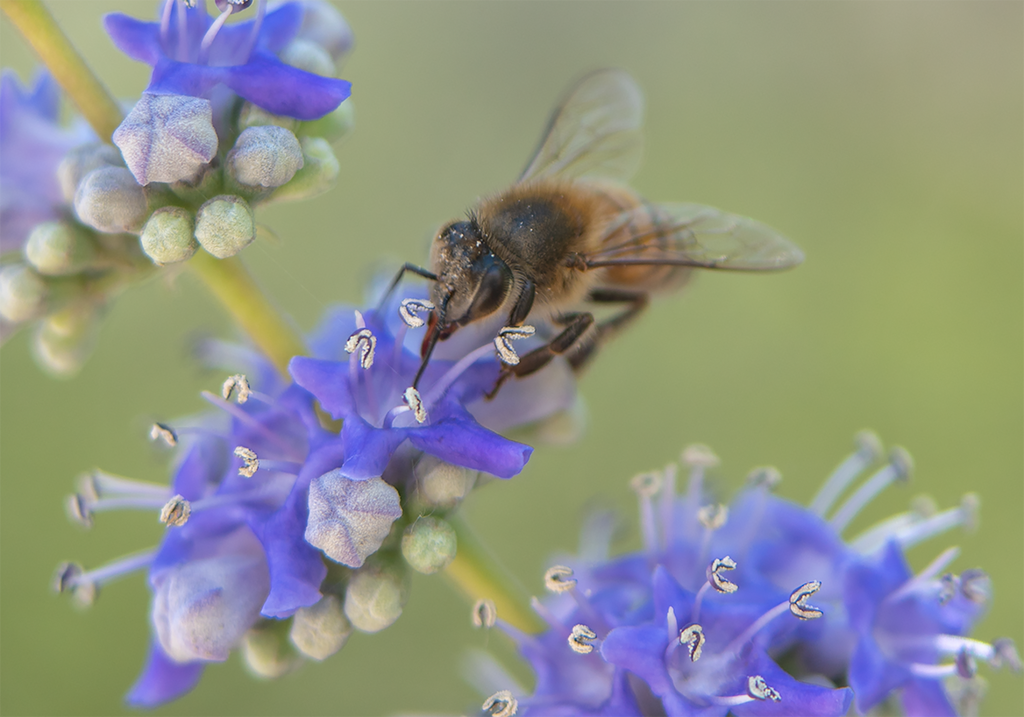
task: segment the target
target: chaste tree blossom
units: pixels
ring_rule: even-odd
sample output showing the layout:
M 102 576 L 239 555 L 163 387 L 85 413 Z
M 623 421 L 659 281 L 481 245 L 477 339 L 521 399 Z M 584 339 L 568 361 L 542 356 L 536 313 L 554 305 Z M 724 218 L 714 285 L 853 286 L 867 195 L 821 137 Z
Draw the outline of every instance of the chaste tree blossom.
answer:
M 321 660 L 341 648 L 352 629 L 376 633 L 399 618 L 408 592 L 408 567 L 430 574 L 446 566 L 455 555 L 455 534 L 443 518 L 484 474 L 508 479 L 522 471 L 533 449 L 494 432 L 543 422 L 573 408 L 575 387 L 570 369 L 560 360 L 530 378 L 508 384 L 493 402 L 483 399 L 499 376 L 500 364 L 488 335 L 470 327 L 432 363 L 421 378 L 419 414 L 404 401 L 418 368 L 419 316 L 426 300 L 413 298 L 362 313 L 349 308 L 334 308 L 311 338 L 312 356 L 293 359 L 291 384 L 280 379 L 265 360 L 247 349 L 208 341 L 202 351 L 206 362 L 231 370 L 220 395 L 202 394 L 218 413 L 153 428 L 152 437 L 175 446 L 177 458 L 169 487 L 96 472 L 85 478 L 79 492 L 69 498 L 69 514 L 88 526 L 99 512 L 123 507 L 156 511 L 169 529 L 159 547 L 88 572 L 71 563 L 59 567 L 54 586 L 88 604 L 102 584 L 136 569 L 147 569 L 152 593 L 153 642 L 148 663 L 126 699 L 133 705 L 150 707 L 178 697 L 196 685 L 206 663 L 226 660 L 231 650 L 241 646 L 251 669 L 262 676 L 282 675 L 304 657 Z
M 632 479 L 639 500 L 643 550 L 609 559 L 608 547 L 614 522 L 609 515 L 596 515 L 584 531 L 579 556 L 565 558 L 544 576 L 552 597 L 533 606 L 549 627 L 539 636 L 525 635 L 491 614 L 489 624 L 497 624 L 513 638 L 537 677 L 532 694 L 518 686 L 491 661 L 477 661 L 473 670 L 480 685 L 496 690 L 483 709 L 498 715 L 752 715 L 847 715 L 852 704 L 861 715 L 887 699 L 898 699 L 907 716 L 957 715 L 958 711 L 944 681 L 955 680 L 953 693 L 964 700 L 978 693 L 973 687 L 977 660 L 1021 670 L 1012 641 L 981 642 L 968 636 L 989 600 L 988 577 L 981 571 L 945 572 L 959 551 L 950 547 L 916 576 L 907 566 L 904 550 L 959 525 L 970 529 L 976 522 L 977 498 L 968 494 L 960 507 L 938 512 L 928 507 L 894 516 L 850 540 L 841 536 L 850 520 L 888 484 L 909 478 L 912 463 L 903 449 L 893 449 L 887 462 L 833 511 L 835 500 L 880 456 L 880 445 L 873 434 L 860 434 L 858 450 L 841 464 L 808 509 L 771 494 L 781 476 L 772 468 L 757 469 L 729 506 L 718 504 L 705 484 L 705 471 L 717 461 L 705 447 L 690 447 L 682 456 L 691 473 L 684 494 L 676 495 L 676 465 Z

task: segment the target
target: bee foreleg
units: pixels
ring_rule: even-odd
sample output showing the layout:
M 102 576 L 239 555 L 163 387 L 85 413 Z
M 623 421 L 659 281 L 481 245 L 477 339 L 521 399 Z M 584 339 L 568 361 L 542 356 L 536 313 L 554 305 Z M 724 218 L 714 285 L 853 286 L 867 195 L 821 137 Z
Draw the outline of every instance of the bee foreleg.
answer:
M 595 303 L 629 303 L 628 307 L 618 314 L 598 323 L 592 341 L 581 347 L 569 357 L 569 363 L 576 372 L 580 371 L 593 356 L 599 347 L 632 321 L 645 309 L 649 302 L 649 296 L 644 292 L 625 289 L 599 288 L 592 290 L 588 296 L 588 300 Z
M 395 289 L 403 278 L 405 272 L 408 271 L 416 274 L 431 281 L 438 281 L 438 276 L 426 269 L 411 263 L 407 262 L 399 270 L 383 295 L 377 307 L 378 314 L 387 303 Z
M 495 385 L 486 396 L 489 400 L 494 397 L 502 385 L 512 376 L 521 377 L 529 375 L 539 370 L 545 366 L 556 356 L 566 352 L 576 345 L 580 338 L 594 323 L 594 316 L 589 311 L 565 315 L 560 322 L 566 327 L 548 343 L 522 356 L 516 365 L 504 365 Z

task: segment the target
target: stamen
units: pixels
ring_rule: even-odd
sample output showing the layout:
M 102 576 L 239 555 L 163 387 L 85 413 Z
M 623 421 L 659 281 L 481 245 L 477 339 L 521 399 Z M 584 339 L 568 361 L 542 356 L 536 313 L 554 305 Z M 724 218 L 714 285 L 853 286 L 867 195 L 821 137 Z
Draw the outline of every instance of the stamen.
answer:
M 566 627 L 559 618 L 558 618 L 537 598 L 534 595 L 530 600 L 531 608 L 554 630 L 563 633 Z
M 1022 670 L 1022 663 L 1014 642 L 1009 638 L 998 638 L 993 643 L 993 655 L 989 662 L 993 667 L 998 668 L 1005 666 L 1015 673 L 1020 673 Z
M 166 49 L 169 30 L 171 11 L 176 0 L 165 0 L 161 13 L 161 18 L 159 35 L 160 39 L 160 44 Z
M 991 579 L 985 571 L 978 569 L 970 569 L 964 571 L 960 577 L 960 591 L 963 596 L 970 601 L 976 604 L 984 604 L 988 603 L 992 596 Z
M 253 27 L 247 42 L 246 50 L 244 54 L 247 63 L 258 39 L 264 17 L 266 12 L 267 0 L 258 0 L 257 12 Z
M 691 662 L 696 662 L 701 656 L 703 646 L 706 640 L 702 626 L 698 624 L 692 624 L 681 630 L 678 637 L 679 643 L 687 646 L 689 655 Z
M 960 506 L 942 511 L 903 529 L 893 536 L 906 549 L 935 536 L 962 525 L 967 532 L 973 532 L 977 528 L 980 505 L 980 500 L 976 493 L 968 493 L 963 496 Z
M 854 493 L 836 512 L 830 520 L 830 525 L 835 529 L 837 533 L 841 533 L 857 514 L 864 507 L 885 488 L 897 480 L 904 482 L 908 481 L 913 469 L 913 462 L 908 452 L 904 449 L 897 447 L 890 452 L 889 463 L 873 475 L 863 484 Z
M 105 566 L 86 572 L 78 564 L 67 562 L 60 564 L 55 572 L 52 584 L 54 591 L 62 593 L 70 591 L 80 605 L 89 605 L 94 602 L 100 586 L 151 564 L 157 553 L 155 548 L 144 552 L 128 556 Z
M 428 417 L 422 398 L 416 388 L 410 386 L 405 391 L 403 395 L 403 399 L 406 404 L 413 413 L 416 421 L 421 424 L 425 423 Z
M 668 639 L 670 643 L 677 639 L 679 631 L 678 622 L 674 609 L 671 605 L 666 612 L 666 626 Z
M 507 365 L 513 366 L 518 364 L 520 360 L 518 355 L 511 345 L 509 341 L 523 339 L 534 335 L 535 331 L 535 327 L 527 325 L 516 327 L 505 327 L 499 330 L 498 334 L 494 340 L 494 346 L 497 351 L 502 362 Z
M 185 9 L 194 9 L 196 0 L 179 0 L 177 11 L 178 46 L 176 59 L 181 62 L 189 62 L 188 43 L 188 23 Z
M 957 672 L 962 678 L 967 679 L 973 678 L 977 672 L 977 663 L 971 655 L 966 649 L 962 649 L 957 655 L 955 662 Z
M 727 594 L 735 592 L 739 587 L 721 575 L 722 571 L 731 570 L 735 569 L 738 565 L 728 555 L 721 559 L 715 559 L 707 568 L 706 573 L 708 581 L 718 592 Z
M 222 409 L 241 422 L 273 443 L 287 455 L 293 454 L 295 449 L 286 441 L 274 431 L 238 406 L 228 402 L 208 391 L 202 391 L 201 396 L 214 406 Z
M 243 446 L 237 446 L 234 450 L 234 455 L 242 459 L 243 465 L 238 469 L 238 474 L 247 478 L 252 478 L 259 467 L 259 460 L 256 453 L 250 449 Z
M 662 476 L 655 472 L 646 472 L 634 476 L 630 482 L 630 486 L 639 497 L 640 521 L 645 550 L 652 553 L 657 547 L 657 529 L 652 499 L 662 487 Z
M 930 581 L 959 556 L 960 548 L 953 546 L 942 552 L 925 568 L 885 598 L 885 602 L 896 602 L 904 596 L 919 589 Z M 940 589 L 938 597 L 940 604 L 945 603 L 955 594 L 958 580 L 948 573 L 940 578 Z
M 768 685 L 762 676 L 758 675 L 748 677 L 748 691 L 751 696 L 758 700 L 762 700 L 769 699 L 775 702 L 781 702 L 781 697 L 777 691 Z
M 816 619 L 822 617 L 823 613 L 821 610 L 806 603 L 807 598 L 819 591 L 821 587 L 820 581 L 811 581 L 799 587 L 790 595 L 789 602 L 789 608 L 791 613 L 802 620 Z
M 814 513 L 822 517 L 830 509 L 843 490 L 869 466 L 877 460 L 882 455 L 882 444 L 878 436 L 872 431 L 865 430 L 858 433 L 855 437 L 856 450 L 838 466 L 824 484 L 810 504 L 809 509 Z
M 171 498 L 164 506 L 161 510 L 159 518 L 161 522 L 169 526 L 179 527 L 185 524 L 188 520 L 191 514 L 191 503 L 179 494 Z
M 413 329 L 421 327 L 425 325 L 425 321 L 418 316 L 419 312 L 429 312 L 435 310 L 435 305 L 430 301 L 423 299 L 408 298 L 401 301 L 399 308 L 399 314 L 406 326 Z
M 67 515 L 70 520 L 86 528 L 91 528 L 93 525 L 92 513 L 89 500 L 81 494 L 76 493 L 67 496 L 65 506 Z
M 702 526 L 708 530 L 713 531 L 719 529 L 726 523 L 728 516 L 728 507 L 722 504 L 709 504 L 699 509 L 698 514 L 698 519 Z
M 97 469 L 88 474 L 83 475 L 80 480 L 80 491 L 88 498 L 95 500 L 102 496 L 114 494 L 121 495 L 125 494 L 140 495 L 166 496 L 169 492 L 169 486 L 114 475 Z
M 163 440 L 168 446 L 172 447 L 176 446 L 178 442 L 178 438 L 175 432 L 167 425 L 159 423 L 154 423 L 150 431 L 150 438 L 153 440 Z
M 497 618 L 496 606 L 492 599 L 480 599 L 474 604 L 471 616 L 473 625 L 478 628 L 490 628 L 495 625 Z
M 544 577 L 545 586 L 550 592 L 557 593 L 562 593 L 573 589 L 577 584 L 577 580 L 573 577 L 574 571 L 570 567 L 559 565 L 555 565 L 546 571 Z
M 597 636 L 587 625 L 578 624 L 573 627 L 570 635 L 568 638 L 568 644 L 573 651 L 579 654 L 590 654 L 594 648 L 593 642 Z
M 703 492 L 703 484 L 705 469 L 719 465 L 719 458 L 704 444 L 693 444 L 684 449 L 681 456 L 682 463 L 690 467 L 690 474 L 687 489 L 687 505 L 689 510 L 696 510 L 701 504 Z M 687 525 L 694 525 L 688 521 Z
M 359 360 L 361 368 L 368 369 L 373 365 L 375 349 L 377 340 L 369 328 L 360 328 L 351 334 L 346 343 L 345 350 L 348 354 L 353 354 L 357 348 L 360 350 Z
M 782 474 L 778 469 L 772 466 L 765 466 L 753 469 L 747 477 L 746 481 L 747 485 L 753 488 L 762 488 L 768 491 L 773 491 L 780 483 L 782 479 Z
M 235 374 L 228 377 L 224 382 L 222 386 L 222 397 L 226 400 L 230 400 L 232 394 L 237 388 L 237 403 L 242 404 L 246 403 L 250 396 L 251 392 L 250 386 L 246 376 L 243 374 Z
M 514 717 L 518 709 L 518 703 L 510 691 L 506 690 L 501 690 L 489 697 L 483 704 L 482 709 L 495 717 Z
M 201 42 L 199 50 L 198 64 L 207 64 L 210 47 L 217 35 L 229 16 L 235 12 L 235 8 L 229 6 L 216 18 L 207 31 Z
M 674 540 L 674 514 L 676 491 L 677 464 L 669 463 L 663 471 L 663 484 L 661 494 L 660 519 L 662 534 L 662 548 L 667 551 L 672 545 Z
M 492 345 L 489 343 L 474 350 L 455 363 L 429 390 L 424 401 L 425 406 L 431 407 L 441 399 L 451 386 L 469 367 L 482 358 L 489 357 L 492 351 Z

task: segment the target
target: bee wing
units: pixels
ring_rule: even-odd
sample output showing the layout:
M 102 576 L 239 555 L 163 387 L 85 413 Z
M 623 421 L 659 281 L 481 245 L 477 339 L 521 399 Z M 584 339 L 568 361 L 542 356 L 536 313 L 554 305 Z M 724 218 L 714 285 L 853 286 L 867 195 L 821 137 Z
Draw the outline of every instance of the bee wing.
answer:
M 639 163 L 642 146 L 641 127 L 643 116 L 643 97 L 639 87 L 630 75 L 623 70 L 607 69 L 594 72 L 583 78 L 570 92 L 554 113 L 538 149 L 520 177 L 520 181 L 543 178 L 567 178 L 598 177 L 624 181 L 632 175 Z
M 805 259 L 801 250 L 773 229 L 749 218 L 730 214 L 712 207 L 694 204 L 646 204 L 624 212 L 611 223 L 605 234 L 607 244 L 597 251 L 588 253 L 581 257 L 588 268 L 623 265 L 678 265 L 727 270 L 762 271 L 782 270 L 799 264 Z M 613 238 L 625 229 L 626 238 L 620 242 Z

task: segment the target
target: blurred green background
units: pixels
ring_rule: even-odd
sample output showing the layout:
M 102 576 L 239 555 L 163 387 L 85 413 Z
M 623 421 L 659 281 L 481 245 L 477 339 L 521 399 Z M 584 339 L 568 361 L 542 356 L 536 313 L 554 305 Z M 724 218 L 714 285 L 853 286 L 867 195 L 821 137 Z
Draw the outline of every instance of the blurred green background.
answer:
M 928 492 L 945 508 L 971 490 L 983 496 L 981 531 L 947 535 L 912 550 L 912 562 L 921 568 L 950 543 L 964 547 L 954 570 L 983 566 L 995 579 L 995 604 L 975 633 L 982 639 L 1024 635 L 1022 439 L 1024 69 L 1024 4 L 1006 3 L 340 3 L 355 32 L 357 47 L 340 74 L 353 82 L 357 127 L 337 149 L 343 172 L 335 190 L 311 202 L 275 207 L 259 215 L 280 239 L 251 246 L 244 254 L 261 281 L 304 329 L 332 302 L 360 300 L 368 268 L 422 260 L 435 227 L 513 180 L 533 148 L 549 111 L 568 83 L 596 66 L 621 66 L 634 73 L 648 98 L 647 153 L 634 186 L 651 200 L 703 202 L 757 218 L 783 231 L 807 251 L 806 265 L 775 276 L 704 275 L 684 294 L 661 301 L 622 339 L 607 348 L 580 385 L 590 411 L 587 433 L 572 447 L 539 447 L 522 476 L 475 492 L 464 513 L 505 565 L 535 594 L 552 551 L 574 549 L 580 517 L 594 501 L 618 506 L 636 523 L 628 477 L 673 460 L 688 442 L 708 442 L 723 459 L 718 475 L 735 487 L 754 465 L 775 464 L 783 473 L 782 495 L 806 502 L 864 426 L 911 450 L 919 467 L 911 486 L 891 489 L 857 520 L 850 533 L 904 507 L 915 493 Z M 54 565 L 67 558 L 92 566 L 158 541 L 163 529 L 150 514 L 104 514 L 90 533 L 67 524 L 61 504 L 77 473 L 95 466 L 143 479 L 166 480 L 166 457 L 146 440 L 149 422 L 201 410 L 198 392 L 220 384 L 186 358 L 188 338 L 197 329 L 230 336 L 230 325 L 190 275 L 138 288 L 113 306 L 95 356 L 77 378 L 58 383 L 35 368 L 23 333 L 2 350 L 2 486 L 0 490 L 0 709 L 6 714 L 117 714 L 148 648 L 148 595 L 141 575 L 107 587 L 94 608 L 82 614 L 47 589 Z M 459 675 L 466 647 L 487 647 L 511 661 L 502 637 L 471 631 L 466 606 L 440 578 L 419 577 L 401 621 L 379 635 L 355 635 L 340 654 L 269 684 L 249 677 L 237 657 L 208 669 L 198 689 L 160 714 L 320 714 L 457 713 L 482 701 Z M 156 3 L 67 0 L 48 3 L 89 61 L 120 97 L 138 96 L 149 70 L 118 55 L 101 30 L 99 17 L 112 9 L 154 18 Z M 981 668 L 991 687 L 981 714 L 1024 715 L 1021 677 Z M 2 62 L 27 76 L 34 60 L 7 22 L 0 26 Z

